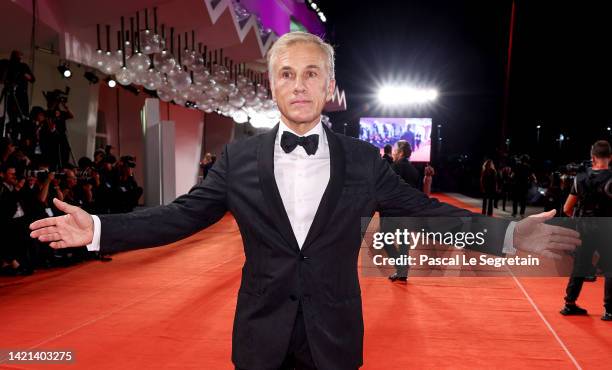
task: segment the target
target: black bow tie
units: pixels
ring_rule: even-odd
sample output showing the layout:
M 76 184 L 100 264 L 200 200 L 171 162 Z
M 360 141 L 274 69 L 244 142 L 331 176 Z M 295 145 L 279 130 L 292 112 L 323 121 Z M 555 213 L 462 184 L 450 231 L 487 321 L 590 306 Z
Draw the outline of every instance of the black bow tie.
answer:
M 303 147 L 308 155 L 313 155 L 316 153 L 318 146 L 318 141 L 319 135 L 315 134 L 307 136 L 300 137 L 288 131 L 284 131 L 282 135 L 280 144 L 282 149 L 287 153 L 291 152 L 299 145 Z

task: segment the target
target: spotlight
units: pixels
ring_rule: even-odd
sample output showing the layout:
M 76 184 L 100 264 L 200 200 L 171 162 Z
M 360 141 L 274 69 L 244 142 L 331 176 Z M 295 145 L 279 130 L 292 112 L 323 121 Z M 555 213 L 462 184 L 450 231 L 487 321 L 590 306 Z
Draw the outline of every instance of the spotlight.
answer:
M 311 2 L 311 5 L 312 9 L 317 10 L 318 8 L 317 4 L 313 2 L 312 4 Z
M 72 76 L 72 72 L 71 71 L 66 64 L 60 64 L 57 68 L 61 75 L 65 78 L 69 78 Z
M 88 71 L 84 73 L 84 78 L 89 81 L 90 84 L 96 84 L 99 82 L 99 78 L 98 77 L 95 73 L 91 71 Z
M 324 14 L 322 13 L 324 12 L 319 12 L 318 14 L 321 21 L 324 23 L 326 22 L 326 18 Z
M 381 104 L 386 105 L 396 105 L 419 104 L 428 103 L 436 100 L 438 96 L 438 92 L 434 89 L 421 89 L 399 86 L 383 86 L 378 93 L 378 99 Z
M 106 83 L 109 88 L 112 88 L 116 87 L 117 83 L 113 78 L 109 77 L 106 79 Z

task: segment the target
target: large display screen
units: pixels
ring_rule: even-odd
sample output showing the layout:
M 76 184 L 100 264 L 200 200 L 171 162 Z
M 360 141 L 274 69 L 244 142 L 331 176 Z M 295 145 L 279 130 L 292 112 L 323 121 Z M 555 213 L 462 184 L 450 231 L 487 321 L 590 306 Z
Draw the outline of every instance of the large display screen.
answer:
M 429 162 L 431 153 L 431 142 L 432 118 L 399 118 L 377 117 L 360 118 L 360 139 L 369 142 L 379 148 L 382 154 L 384 146 L 387 144 L 393 145 L 400 140 L 405 140 L 410 143 L 413 151 L 410 161 L 415 162 Z

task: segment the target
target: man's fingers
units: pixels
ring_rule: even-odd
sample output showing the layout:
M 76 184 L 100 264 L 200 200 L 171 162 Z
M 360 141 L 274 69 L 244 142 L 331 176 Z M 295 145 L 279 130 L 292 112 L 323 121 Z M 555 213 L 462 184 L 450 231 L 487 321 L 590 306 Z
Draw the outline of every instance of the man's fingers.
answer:
M 56 198 L 53 199 L 54 204 L 57 208 L 65 213 L 69 214 L 74 213 L 79 209 L 78 207 L 70 205 Z
M 556 210 L 553 209 L 553 210 L 546 212 L 539 213 L 528 217 L 528 219 L 534 219 L 538 221 L 539 222 L 543 222 L 549 219 L 553 218 L 556 213 Z
M 50 247 L 55 249 L 66 248 L 67 246 L 65 242 L 61 240 L 59 241 L 51 242 L 49 245 Z
M 550 227 L 553 234 L 561 235 L 570 237 L 579 238 L 580 238 L 580 233 L 579 233 L 575 230 L 569 228 L 558 226 L 548 225 L 546 226 Z
M 40 235 L 38 239 L 42 242 L 49 242 L 58 241 L 62 239 L 60 234 L 56 232 L 57 233 L 52 233 Z
M 33 238 L 37 238 L 42 235 L 48 234 L 59 233 L 59 229 L 55 226 L 49 226 L 42 228 L 38 229 L 31 232 L 30 235 Z
M 575 246 L 581 245 L 581 241 L 579 238 L 571 236 L 567 236 L 558 234 L 553 234 L 551 237 L 551 242 L 563 243 L 567 244 L 571 244 Z
M 38 220 L 30 224 L 30 229 L 33 230 L 39 229 L 44 227 L 53 226 L 57 224 L 59 217 L 51 217 L 39 220 Z
M 548 250 L 555 251 L 571 251 L 575 250 L 576 246 L 576 245 L 572 243 L 556 242 L 551 242 L 546 245 L 546 249 Z

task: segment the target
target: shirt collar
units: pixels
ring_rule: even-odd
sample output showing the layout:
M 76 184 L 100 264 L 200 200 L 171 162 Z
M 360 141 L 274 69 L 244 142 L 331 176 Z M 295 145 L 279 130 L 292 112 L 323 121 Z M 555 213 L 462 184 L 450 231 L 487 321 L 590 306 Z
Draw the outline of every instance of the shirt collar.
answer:
M 281 120 L 279 120 L 279 127 L 278 131 L 277 138 L 281 137 L 283 132 L 288 131 L 298 136 L 308 136 L 314 134 L 318 134 L 320 138 L 324 136 L 324 131 L 323 129 L 321 120 L 312 128 L 307 132 L 305 134 L 301 135 L 297 133 L 290 128 Z
M 299 135 L 294 131 L 289 128 L 282 120 L 279 120 L 279 126 L 276 138 L 276 144 L 280 146 L 280 140 L 282 135 L 284 131 L 288 131 L 298 136 L 308 136 L 314 134 L 319 134 L 319 148 L 323 147 L 327 147 L 327 138 L 321 120 L 311 129 L 303 135 Z

